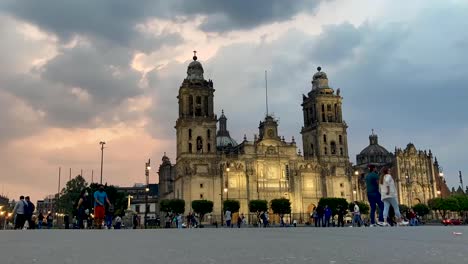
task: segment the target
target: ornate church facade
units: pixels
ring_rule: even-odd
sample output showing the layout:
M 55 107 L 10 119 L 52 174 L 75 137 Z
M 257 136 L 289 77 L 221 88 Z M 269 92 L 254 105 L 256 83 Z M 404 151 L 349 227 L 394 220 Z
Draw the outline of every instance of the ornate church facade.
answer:
M 212 81 L 204 79 L 202 66 L 195 55 L 193 61 L 189 64 L 186 77 L 180 86 L 178 98 L 179 114 L 176 123 L 177 148 L 176 163 L 172 164 L 168 157 L 164 156 L 159 171 L 160 199 L 178 198 L 186 200 L 186 212 L 191 211 L 190 205 L 193 200 L 206 199 L 214 202 L 214 215 L 221 214 L 223 199 L 234 199 L 240 201 L 240 212 L 247 213 L 249 200 L 259 199 L 270 200 L 283 197 L 290 199 L 293 213 L 309 214 L 321 197 L 342 197 L 348 200 L 354 199 L 352 189 L 352 167 L 349 161 L 347 139 L 347 126 L 342 117 L 342 97 L 329 86 L 327 75 L 319 68 L 312 81 L 312 88 L 308 94 L 303 96 L 302 104 L 304 125 L 301 131 L 303 142 L 304 156 L 300 152 L 293 137 L 289 142 L 278 131 L 278 121 L 269 114 L 259 123 L 258 134 L 250 141 L 245 136 L 242 142 L 238 143 L 230 137 L 227 127 L 227 118 L 223 112 L 219 118 L 214 114 L 214 85 Z
M 312 209 L 322 197 L 341 197 L 349 201 L 366 198 L 359 171 L 362 166 L 362 173 L 370 160 L 358 160 L 358 165 L 353 167 L 349 160 L 348 150 L 347 125 L 342 116 L 342 98 L 339 89 L 335 90 L 329 86 L 327 75 L 318 68 L 312 79 L 312 86 L 307 95 L 303 95 L 301 106 L 303 111 L 303 126 L 301 130 L 303 155 L 298 150 L 294 137 L 288 142 L 278 131 L 278 121 L 271 115 L 267 114 L 259 124 L 258 133 L 252 141 L 245 138 L 239 143 L 230 137 L 227 125 L 227 118 L 223 111 L 219 119 L 214 112 L 214 81 L 204 79 L 202 65 L 195 55 L 187 70 L 187 76 L 183 81 L 179 89 L 178 100 L 178 118 L 175 125 L 177 142 L 176 163 L 172 164 L 169 158 L 164 154 L 159 170 L 159 181 L 160 199 L 180 198 L 186 201 L 186 212 L 191 211 L 191 201 L 202 199 L 211 200 L 214 204 L 213 215 L 222 215 L 222 200 L 231 199 L 240 201 L 240 213 L 248 213 L 248 204 L 250 200 L 259 199 L 269 200 L 284 197 L 291 201 L 292 213 L 302 214 L 303 219 L 307 219 Z M 424 199 L 435 196 L 435 189 L 426 184 L 434 184 L 436 170 L 430 169 L 429 159 L 426 158 L 424 170 L 428 176 L 422 188 L 428 192 Z M 405 173 L 407 168 L 413 168 L 405 160 L 405 154 L 397 154 L 403 157 L 396 160 L 400 173 Z M 395 160 L 390 154 L 381 161 L 391 163 Z M 411 174 L 411 179 L 419 179 Z
M 365 183 L 364 179 L 368 165 L 373 164 L 378 168 L 387 167 L 391 168 L 393 178 L 394 177 L 397 189 L 399 203 L 412 206 L 419 203 L 423 203 L 427 204 L 428 200 L 437 197 L 448 197 L 450 193 L 445 181 L 442 170 L 438 163 L 437 158 L 433 157 L 432 151 L 421 150 L 417 150 L 413 143 L 409 143 L 405 149 L 395 148 L 394 154 L 388 151 L 378 143 L 378 137 L 373 131 L 369 138 L 370 144 L 359 153 L 356 158 L 355 175 L 359 177 L 355 185 L 358 192 L 358 199 L 363 200 L 367 200 Z

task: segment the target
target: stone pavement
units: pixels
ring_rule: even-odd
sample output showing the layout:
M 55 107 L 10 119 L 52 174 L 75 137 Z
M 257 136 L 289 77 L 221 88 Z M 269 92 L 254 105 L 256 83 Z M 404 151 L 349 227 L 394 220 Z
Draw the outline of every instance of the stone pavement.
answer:
M 468 263 L 468 227 L 435 227 L 364 228 L 315 228 L 311 227 L 287 228 L 200 229 L 120 230 L 66 230 L 0 231 L 0 263 L 4 264 L 75 264 L 166 263 L 170 264 L 187 263 L 234 263 L 238 264 L 283 263 L 319 263 L 330 264 L 353 263 Z M 462 235 L 454 235 L 453 232 L 462 232 Z

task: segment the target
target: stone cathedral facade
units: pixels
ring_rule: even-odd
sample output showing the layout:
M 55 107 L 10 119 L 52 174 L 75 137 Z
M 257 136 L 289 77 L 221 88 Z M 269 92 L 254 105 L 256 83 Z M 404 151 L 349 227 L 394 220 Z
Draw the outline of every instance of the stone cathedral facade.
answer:
M 221 215 L 222 201 L 226 199 L 234 199 L 240 201 L 240 212 L 247 214 L 249 201 L 256 199 L 270 200 L 283 197 L 288 198 L 291 202 L 293 214 L 301 214 L 301 220 L 306 220 L 314 207 L 322 197 L 341 197 L 350 201 L 358 199 L 366 200 L 361 173 L 365 173 L 365 167 L 370 163 L 380 162 L 384 164 L 397 164 L 397 176 L 401 180 L 401 174 L 415 166 L 428 177 L 420 177 L 410 172 L 412 191 L 417 195 L 428 192 L 423 197 L 424 201 L 438 194 L 435 186 L 437 170 L 433 170 L 432 154 L 417 152 L 420 158 L 416 165 L 405 151 L 397 150 L 396 159 L 377 143 L 377 137 L 371 137 L 370 153 L 365 151 L 358 158 L 358 166 L 350 164 L 348 152 L 347 124 L 343 119 L 341 90 L 330 87 L 327 75 L 318 68 L 312 79 L 312 85 L 307 94 L 303 96 L 301 105 L 303 112 L 303 126 L 301 130 L 303 155 L 298 149 L 294 137 L 289 141 L 278 133 L 279 122 L 271 115 L 267 115 L 259 122 L 258 133 L 253 140 L 248 140 L 245 136 L 242 142 L 238 142 L 230 137 L 224 111 L 219 117 L 214 113 L 215 87 L 213 81 L 204 79 L 202 65 L 195 55 L 187 70 L 187 75 L 180 86 L 178 96 L 178 118 L 175 125 L 177 141 L 176 161 L 174 165 L 165 154 L 159 169 L 159 185 L 160 199 L 180 198 L 186 201 L 186 213 L 191 212 L 191 201 L 205 198 L 214 202 L 213 217 Z M 405 201 L 405 194 L 400 190 L 400 200 Z M 404 186 L 409 188 L 410 184 L 402 185 L 400 180 L 397 187 Z M 407 152 L 414 156 L 414 151 L 412 147 Z M 424 183 L 420 185 L 416 184 L 419 179 Z M 378 157 L 374 157 L 374 151 L 378 152 Z
M 318 72 L 313 75 L 312 86 L 307 95 L 303 95 L 302 105 L 304 126 L 301 131 L 303 142 L 304 156 L 299 152 L 294 137 L 289 141 L 278 133 L 279 122 L 271 115 L 267 115 L 259 122 L 258 133 L 252 141 L 245 138 L 239 143 L 230 137 L 224 112 L 218 118 L 214 111 L 215 88 L 213 81 L 204 79 L 202 65 L 194 55 L 193 61 L 189 64 L 186 77 L 181 84 L 178 95 L 179 113 L 176 123 L 177 147 L 176 161 L 174 165 L 165 154 L 159 169 L 160 199 L 178 198 L 186 200 L 186 212 L 191 211 L 191 201 L 205 198 L 214 202 L 213 215 L 221 215 L 222 201 L 226 199 L 234 199 L 240 201 L 242 213 L 248 213 L 249 200 L 258 199 L 270 200 L 283 197 L 290 199 L 293 213 L 309 214 L 321 197 L 342 197 L 348 200 L 354 199 L 352 188 L 352 167 L 349 161 L 347 135 L 347 126 L 342 117 L 342 99 L 338 88 L 336 92 L 329 86 L 327 75 L 318 68 Z

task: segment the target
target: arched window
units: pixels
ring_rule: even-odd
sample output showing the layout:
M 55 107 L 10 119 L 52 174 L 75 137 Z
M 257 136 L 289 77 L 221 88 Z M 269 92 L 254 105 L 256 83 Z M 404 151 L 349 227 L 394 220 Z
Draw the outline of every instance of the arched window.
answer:
M 327 147 L 324 147 L 324 154 L 327 155 L 328 154 L 328 150 Z
M 327 137 L 325 133 L 323 136 L 323 140 L 325 144 L 327 141 Z
M 314 145 L 312 144 L 310 144 L 311 152 L 310 150 L 310 155 L 313 156 L 314 156 Z
M 194 112 L 194 102 L 193 97 L 191 94 L 189 97 L 189 115 L 192 116 L 193 116 Z
M 343 148 L 340 148 L 340 155 L 343 156 L 344 155 Z
M 343 144 L 342 137 L 342 135 L 339 135 L 339 144 Z
M 207 131 L 207 138 L 210 139 L 211 137 L 211 131 L 209 128 Z
M 331 149 L 331 154 L 334 155 L 336 154 L 336 144 L 333 140 L 330 145 Z
M 325 113 L 322 113 L 322 122 L 326 122 Z
M 190 152 L 188 153 L 192 153 L 192 143 L 189 143 L 188 147 L 189 147 L 188 151 Z
M 196 144 L 196 149 L 197 153 L 202 153 L 203 151 L 203 142 L 202 137 L 198 136 L 200 137 L 197 137 Z
M 211 145 L 209 142 L 207 145 L 207 151 L 210 152 L 211 152 Z
M 208 96 L 205 96 L 204 99 L 204 114 L 205 116 L 209 116 L 209 111 L 208 100 Z
M 198 96 L 196 98 L 195 114 L 197 116 L 202 116 L 201 100 L 201 98 L 202 97 Z
M 189 129 L 188 133 L 189 135 L 188 136 L 190 141 L 192 138 L 192 129 Z

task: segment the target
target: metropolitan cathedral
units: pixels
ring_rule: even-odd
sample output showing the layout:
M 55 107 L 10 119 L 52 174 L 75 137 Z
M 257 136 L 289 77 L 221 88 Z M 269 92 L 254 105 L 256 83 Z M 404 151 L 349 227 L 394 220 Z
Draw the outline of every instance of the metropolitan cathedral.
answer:
M 283 197 L 291 201 L 292 213 L 309 214 L 321 197 L 340 197 L 349 201 L 366 199 L 362 180 L 366 165 L 374 163 L 373 153 L 364 152 L 362 156 L 367 160 L 358 159 L 356 167 L 349 161 L 347 131 L 348 127 L 342 116 L 342 99 L 340 89 L 334 90 L 329 84 L 327 74 L 319 69 L 313 76 L 311 89 L 302 99 L 303 120 L 304 124 L 301 130 L 303 155 L 299 150 L 294 138 L 289 142 L 278 133 L 278 122 L 273 115 L 267 115 L 259 122 L 258 133 L 252 141 L 245 138 L 239 143 L 230 137 L 224 112 L 218 117 L 214 112 L 214 81 L 205 79 L 202 65 L 195 55 L 187 70 L 187 75 L 180 86 L 178 96 L 178 118 L 175 125 L 177 142 L 176 163 L 172 164 L 169 158 L 164 154 L 159 170 L 159 187 L 160 199 L 180 198 L 186 201 L 186 213 L 192 210 L 190 205 L 193 200 L 206 199 L 214 202 L 213 215 L 222 214 L 222 200 L 232 199 L 240 201 L 240 212 L 248 213 L 248 201 L 257 199 L 270 200 Z M 423 190 L 427 191 L 426 200 L 437 195 L 435 176 L 437 172 L 431 157 L 425 153 L 429 158 L 424 161 L 426 173 Z M 386 156 L 379 152 L 379 161 L 394 167 L 394 156 L 386 151 Z M 408 163 L 402 161 L 406 169 Z

